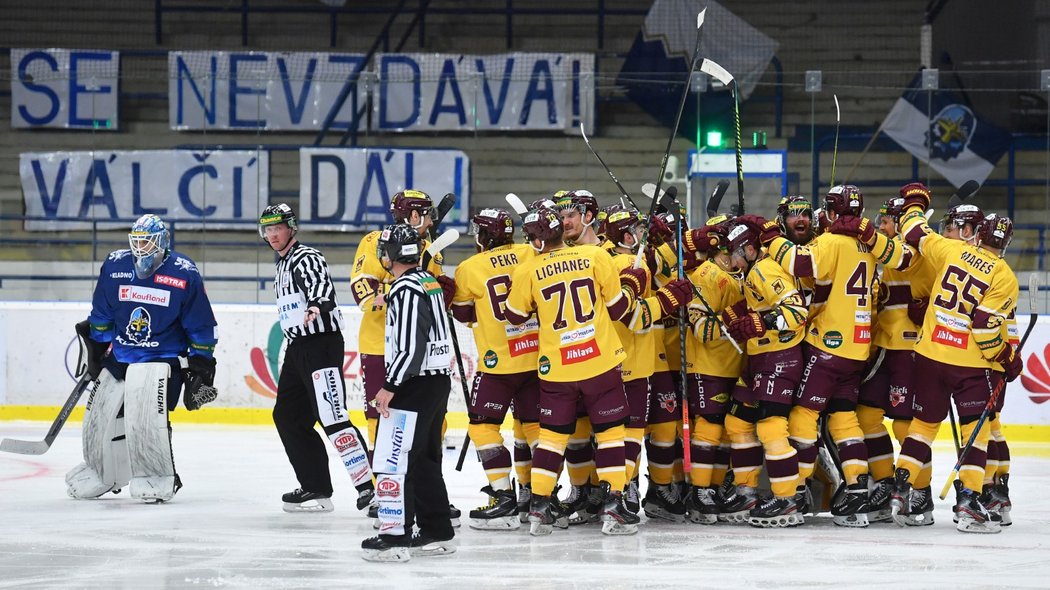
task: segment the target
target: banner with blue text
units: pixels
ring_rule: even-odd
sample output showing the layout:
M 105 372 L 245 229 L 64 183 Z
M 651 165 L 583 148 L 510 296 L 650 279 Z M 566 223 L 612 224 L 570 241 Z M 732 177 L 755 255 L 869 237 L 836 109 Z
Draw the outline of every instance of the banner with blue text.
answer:
M 118 103 L 119 52 L 102 50 L 42 49 L 12 48 L 10 52 L 11 64 L 11 124 L 13 128 L 55 128 L 115 130 L 119 128 Z
M 410 188 L 425 191 L 436 203 L 447 193 L 458 195 L 456 207 L 447 214 L 446 221 L 451 226 L 466 225 L 470 199 L 470 160 L 463 151 L 451 149 L 339 148 L 302 148 L 300 152 L 300 214 L 303 221 L 312 222 L 311 229 L 349 231 L 376 229 L 393 222 L 389 212 L 389 198 L 395 193 Z
M 594 92 L 594 55 L 579 53 L 509 53 L 493 55 L 439 54 L 380 54 L 376 56 L 377 85 L 373 95 L 372 127 L 383 131 L 490 130 L 524 131 L 529 130 L 561 130 L 569 134 L 578 134 L 579 121 L 583 121 L 590 131 L 593 124 Z
M 331 129 L 345 129 L 350 126 L 357 111 L 365 104 L 366 90 L 364 83 L 358 84 L 355 93 L 353 83 L 355 69 L 361 69 L 364 56 L 360 54 L 257 52 L 192 51 L 188 52 L 169 52 L 169 125 L 175 130 L 267 130 L 284 131 L 320 129 L 341 95 L 346 93 L 346 99 L 333 120 Z
M 233 151 L 148 150 L 144 151 L 97 151 L 22 153 L 20 157 L 20 174 L 26 214 L 25 229 L 30 231 L 99 229 L 129 227 L 132 220 L 146 213 L 154 213 L 169 221 L 179 221 L 178 227 L 194 228 L 255 230 L 259 212 L 267 204 L 269 193 L 269 157 L 266 151 Z

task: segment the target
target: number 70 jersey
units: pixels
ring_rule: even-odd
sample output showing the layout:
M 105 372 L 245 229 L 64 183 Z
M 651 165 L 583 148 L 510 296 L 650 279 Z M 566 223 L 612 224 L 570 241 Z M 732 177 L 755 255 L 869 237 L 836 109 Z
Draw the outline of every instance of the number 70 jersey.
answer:
M 510 244 L 475 254 L 457 266 L 455 276 L 457 289 L 452 303 L 457 306 L 473 306 L 475 321 L 471 324 L 481 366 L 480 371 L 492 374 L 510 374 L 535 371 L 537 367 L 538 333 L 538 323 L 535 317 L 530 318 L 524 325 L 517 326 L 507 321 L 505 315 L 505 303 L 510 290 L 514 271 L 534 256 L 534 250 L 528 244 Z

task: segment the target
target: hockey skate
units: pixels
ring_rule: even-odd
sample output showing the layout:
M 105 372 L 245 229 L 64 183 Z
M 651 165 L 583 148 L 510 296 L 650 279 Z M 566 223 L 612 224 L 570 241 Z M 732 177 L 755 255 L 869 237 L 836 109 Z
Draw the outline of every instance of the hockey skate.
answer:
M 890 501 L 894 486 L 894 479 L 889 477 L 876 481 L 869 494 L 868 505 L 868 523 L 888 522 L 892 520 L 890 509 Z
M 376 536 L 364 540 L 361 544 L 363 552 L 362 559 L 375 562 L 405 562 L 411 560 L 411 555 L 409 546 L 405 544 L 395 544 L 385 540 L 380 536 Z
M 450 515 L 450 520 L 453 528 L 461 528 L 461 511 L 450 503 L 449 505 Z
M 686 504 L 688 508 L 688 518 L 690 522 L 701 524 L 714 524 L 719 520 L 721 516 L 719 507 L 716 501 L 716 488 L 706 488 L 694 487 L 687 500 Z
M 994 519 L 997 514 L 1000 518 L 1000 526 L 1008 526 L 1012 524 L 1010 513 L 1012 505 L 1009 495 L 1008 483 L 1009 481 L 1009 474 L 1004 474 L 998 478 L 998 482 L 986 487 L 980 499 L 983 504 Z
M 517 510 L 520 523 L 529 523 L 528 516 L 531 500 L 531 483 L 523 484 L 518 483 Z
M 912 485 L 909 480 L 910 474 L 908 470 L 901 468 L 897 468 L 894 477 L 893 489 L 891 493 L 890 506 L 891 519 L 899 526 L 915 526 L 909 524 L 909 517 L 911 513 L 912 491 Z
M 568 517 L 568 524 L 573 525 L 585 524 L 597 521 L 601 505 L 600 496 L 600 490 L 588 483 L 580 486 L 571 486 L 569 495 L 562 503 L 565 513 Z
M 300 487 L 292 492 L 287 493 L 282 496 L 283 506 L 283 510 L 290 513 L 299 512 L 330 512 L 334 510 L 334 505 L 330 499 L 332 494 L 324 494 L 306 491 Z
M 758 506 L 759 500 L 756 488 L 742 485 L 737 485 L 728 495 L 723 498 L 720 508 L 719 520 L 732 523 L 744 523 L 748 522 L 750 511 Z
M 779 497 L 774 496 L 751 510 L 746 521 L 752 526 L 766 528 L 779 528 L 796 526 L 804 524 L 804 516 L 799 512 L 795 496 Z
M 626 508 L 637 515 L 640 509 L 640 499 L 639 480 L 637 474 L 633 479 L 629 481 L 624 491 L 625 501 Z
M 359 491 L 356 506 L 359 511 L 370 507 L 375 496 L 375 491 L 373 487 L 369 487 Z
M 840 485 L 834 496 L 831 507 L 832 520 L 835 525 L 844 527 L 861 528 L 867 527 L 869 523 L 867 514 L 869 510 L 868 499 L 868 475 L 859 475 L 857 483 Z
M 637 533 L 640 520 L 638 516 L 627 509 L 624 503 L 623 493 L 619 490 L 613 491 L 609 483 L 602 481 L 598 492 L 604 500 L 601 508 L 600 517 L 602 521 L 602 533 L 608 535 L 631 535 Z
M 435 556 L 449 555 L 455 553 L 457 549 L 453 541 L 453 536 L 446 539 L 439 539 L 418 531 L 412 535 L 409 552 L 412 557 Z
M 560 516 L 557 502 L 554 496 L 541 496 L 533 494 L 531 498 L 530 508 L 528 517 L 530 524 L 530 535 L 535 536 L 543 536 L 551 534 L 558 518 Z
M 812 490 L 807 482 L 804 482 L 796 487 L 796 491 L 795 500 L 798 507 L 798 512 L 803 515 L 808 514 L 816 514 L 816 510 L 813 509 L 814 503 L 814 495 Z
M 963 486 L 961 480 L 956 480 L 954 484 L 957 496 L 957 502 L 953 509 L 955 515 L 957 531 L 971 533 L 997 533 L 1001 532 L 1000 522 L 996 521 L 981 502 L 978 493 Z
M 665 485 L 653 483 L 650 479 L 645 497 L 640 504 L 647 517 L 677 523 L 685 522 L 686 509 L 685 504 L 679 494 L 678 486 L 674 483 Z
M 474 529 L 481 530 L 518 530 L 521 524 L 517 512 L 517 500 L 513 490 L 495 490 L 490 486 L 485 486 L 481 491 L 488 495 L 490 499 L 488 504 L 473 510 L 469 513 L 469 526 Z
M 378 530 L 380 527 L 380 522 L 378 516 L 378 504 L 375 500 L 368 506 L 367 517 L 371 520 L 373 529 Z

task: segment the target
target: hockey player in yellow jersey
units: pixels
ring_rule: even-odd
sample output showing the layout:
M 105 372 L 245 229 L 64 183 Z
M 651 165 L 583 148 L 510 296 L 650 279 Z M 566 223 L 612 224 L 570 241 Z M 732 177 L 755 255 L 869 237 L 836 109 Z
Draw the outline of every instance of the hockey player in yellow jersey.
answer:
M 489 483 L 482 491 L 490 496 L 490 503 L 470 512 L 470 527 L 484 530 L 513 530 L 519 528 L 517 500 L 510 478 L 512 459 L 499 429 L 511 407 L 529 445 L 535 445 L 539 431 L 539 384 L 536 372 L 536 360 L 538 345 L 538 325 L 534 318 L 519 326 L 509 324 L 504 313 L 504 303 L 509 292 L 514 269 L 533 256 L 533 249 L 525 244 L 513 244 L 514 228 L 510 215 L 499 209 L 483 209 L 472 217 L 469 232 L 474 238 L 478 253 L 461 263 L 456 270 L 456 291 L 452 304 L 452 313 L 457 320 L 472 327 L 481 367 L 475 374 L 470 397 L 468 433 L 474 444 Z M 524 486 L 530 483 L 531 465 L 519 465 L 518 480 Z
M 633 534 L 640 519 L 625 508 L 622 491 L 626 483 L 624 433 L 629 411 L 619 366 L 627 356 L 612 324 L 631 311 L 635 293 L 622 285 L 610 257 L 587 246 L 566 247 L 563 240 L 559 213 L 543 206 L 526 215 L 522 227 L 537 256 L 517 269 L 505 308 L 507 320 L 519 326 L 535 313 L 540 325 L 538 368 L 540 376 L 540 440 L 533 457 L 531 522 L 533 534 L 549 534 L 558 510 L 551 497 L 569 437 L 575 429 L 577 403 L 581 402 L 592 420 L 598 447 L 594 460 L 601 483 L 603 532 L 607 534 Z M 670 292 L 657 294 L 661 306 L 672 310 L 681 303 Z
M 773 260 L 795 277 L 814 277 L 815 285 L 803 348 L 804 370 L 789 420 L 792 442 L 799 451 L 800 484 L 812 474 L 816 457 L 820 415 L 826 412 L 828 430 L 837 447 L 845 478 L 846 489 L 837 495 L 832 507 L 833 522 L 840 526 L 867 527 L 868 487 L 867 451 L 855 411 L 864 369 L 870 354 L 872 335 L 873 284 L 877 262 L 891 268 L 906 268 L 914 253 L 883 237 L 882 243 L 860 243 L 847 236 L 825 232 L 806 246 L 796 246 L 781 236 L 766 235 L 763 239 Z M 874 227 L 863 218 L 863 195 L 855 185 L 840 185 L 830 189 L 824 200 L 826 215 L 833 226 L 838 220 L 854 221 L 865 230 L 865 239 L 873 240 Z
M 898 459 L 891 509 L 900 525 L 909 523 L 900 517 L 910 510 L 914 483 L 922 465 L 930 460 L 932 443 L 952 401 L 956 404 L 964 441 L 973 433 L 982 409 L 991 394 L 993 362 L 1003 367 L 1007 382 L 1017 378 L 1023 369 L 1023 362 L 1006 334 L 1009 315 L 1014 314 L 1019 290 L 1016 278 L 1001 256 L 1012 238 L 1013 224 L 1008 218 L 989 215 L 980 223 L 974 245 L 941 236 L 930 230 L 922 213 L 929 205 L 929 191 L 922 187 L 905 187 L 901 194 L 905 200 L 900 225 L 905 241 L 917 248 L 930 264 L 939 269 L 915 353 L 916 413 Z M 977 434 L 975 443 L 960 469 L 955 510 L 958 530 L 965 532 L 994 533 L 1000 530 L 1000 523 L 992 519 L 979 497 L 983 481 L 990 427 L 986 423 Z

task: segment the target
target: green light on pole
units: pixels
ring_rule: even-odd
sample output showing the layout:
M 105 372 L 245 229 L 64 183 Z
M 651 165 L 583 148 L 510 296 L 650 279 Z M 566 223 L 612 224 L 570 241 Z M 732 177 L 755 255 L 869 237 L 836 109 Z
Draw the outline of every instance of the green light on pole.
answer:
M 706 134 L 706 142 L 707 147 L 712 148 L 721 148 L 723 145 L 723 135 L 721 131 L 713 130 L 715 131 L 708 131 Z

